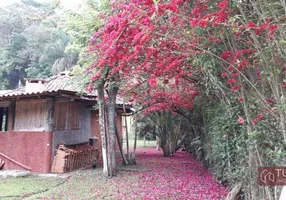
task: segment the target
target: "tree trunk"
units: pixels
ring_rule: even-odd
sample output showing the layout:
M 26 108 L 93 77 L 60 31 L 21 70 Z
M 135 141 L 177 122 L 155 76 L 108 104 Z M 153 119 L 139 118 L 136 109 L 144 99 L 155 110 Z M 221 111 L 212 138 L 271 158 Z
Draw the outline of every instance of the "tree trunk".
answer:
M 248 150 L 248 159 L 249 175 L 249 179 L 250 195 L 250 199 L 256 200 L 255 199 L 261 196 L 259 194 L 259 189 L 257 181 L 258 174 L 257 170 L 258 166 L 256 153 L 255 152 L 255 148 L 253 145 L 249 145 Z M 251 131 L 252 131 L 250 126 L 248 124 L 247 129 L 248 135 L 250 135 Z
M 121 142 L 121 139 L 120 139 L 117 127 L 116 128 L 116 134 L 117 140 L 119 147 L 120 153 L 123 160 L 123 164 L 126 165 L 130 164 L 129 163 L 123 151 L 123 146 Z
M 109 172 L 108 176 L 110 177 L 115 176 L 117 171 L 116 168 L 116 162 L 115 147 L 116 127 L 116 98 L 118 90 L 118 86 L 116 86 L 114 82 L 108 87 L 110 87 L 108 91 L 108 107 L 107 105 L 108 113 L 108 159 L 108 172 Z
M 126 142 L 127 157 L 129 161 L 131 157 L 131 155 L 130 157 L 129 146 L 129 142 L 128 127 L 127 123 L 126 110 L 125 105 L 125 101 L 123 98 L 123 110 L 124 114 L 125 126 Z
M 107 148 L 106 125 L 105 114 L 106 116 L 105 107 L 104 93 L 103 86 L 103 81 L 102 83 L 98 85 L 98 99 L 99 115 L 99 119 L 100 131 L 102 143 L 102 150 L 103 168 L 103 174 L 106 176 L 108 176 L 108 172 L 107 163 L 108 163 L 107 158 Z
M 280 116 L 280 122 L 281 130 L 284 140 L 284 144 L 286 144 L 286 131 L 285 118 L 284 113 L 281 113 Z
M 160 147 L 161 147 L 163 151 L 163 155 L 165 156 L 169 156 L 171 153 L 170 149 L 170 145 L 168 135 L 168 133 L 163 133 L 160 138 Z
M 103 174 L 108 177 L 111 177 L 116 175 L 116 163 L 115 148 L 116 126 L 116 99 L 118 88 L 119 87 L 111 85 L 109 90 L 108 97 L 108 103 L 106 107 L 106 105 L 104 95 L 104 84 L 103 79 L 98 85 L 98 97 L 99 117 L 100 131 L 102 143 L 102 148 L 103 170 Z
M 156 137 L 156 150 L 159 151 L 160 149 L 160 139 L 157 135 Z
M 131 160 L 132 160 L 132 163 L 136 164 L 136 155 L 137 139 L 137 118 L 135 115 L 134 118 L 132 126 L 132 132 L 133 132 L 135 137 L 134 140 L 134 145 L 133 152 Z
M 185 141 L 185 139 L 187 135 L 187 133 L 186 133 L 181 137 L 182 138 L 178 140 L 175 150 L 175 152 L 179 150 L 184 143 Z

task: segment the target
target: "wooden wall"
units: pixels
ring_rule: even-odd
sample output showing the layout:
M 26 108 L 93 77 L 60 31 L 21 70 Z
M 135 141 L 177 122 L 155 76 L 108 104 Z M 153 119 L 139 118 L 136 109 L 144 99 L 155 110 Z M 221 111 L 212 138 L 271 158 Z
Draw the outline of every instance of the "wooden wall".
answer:
M 100 131 L 99 120 L 99 115 L 98 110 L 93 110 L 91 113 L 91 125 L 92 129 L 91 130 L 92 136 L 96 136 L 98 139 L 96 146 L 100 151 L 100 158 L 98 162 L 101 166 L 103 164 L 102 157 L 102 143 Z M 116 121 L 117 129 L 119 134 L 121 145 L 123 141 L 122 119 L 121 115 L 117 114 Z M 120 157 L 119 147 L 118 144 L 117 139 L 116 137 L 115 146 L 116 156 L 119 157 Z
M 52 121 L 51 117 L 52 107 L 52 103 L 50 99 L 37 99 L 35 100 L 25 100 L 17 101 L 16 104 L 15 115 L 14 130 L 17 131 L 51 131 L 52 126 L 51 125 Z
M 58 105 L 62 105 L 63 102 L 62 102 L 60 104 L 56 102 L 54 114 L 55 112 L 54 120 L 55 118 L 55 124 L 58 124 L 58 127 L 54 129 L 53 136 L 53 151 L 57 148 L 60 143 L 64 143 L 68 145 L 70 145 L 89 142 L 89 140 L 91 136 L 91 112 L 89 107 L 83 103 L 77 102 L 70 102 L 71 103 L 75 103 L 76 105 L 69 106 L 68 107 L 63 109 L 70 109 L 74 108 L 76 110 L 70 110 L 71 112 L 70 113 L 66 113 L 65 117 L 63 111 L 61 111 L 57 110 L 62 108 Z M 61 116 L 66 119 L 60 119 L 60 115 Z M 78 127 L 76 128 L 72 125 L 77 125 Z M 62 123 L 67 122 L 67 125 Z M 65 104 L 70 103 L 66 101 Z M 77 121 L 76 122 L 73 120 L 77 119 Z
M 55 102 L 54 119 L 54 129 L 57 130 L 75 130 L 79 129 L 79 107 L 77 102 Z

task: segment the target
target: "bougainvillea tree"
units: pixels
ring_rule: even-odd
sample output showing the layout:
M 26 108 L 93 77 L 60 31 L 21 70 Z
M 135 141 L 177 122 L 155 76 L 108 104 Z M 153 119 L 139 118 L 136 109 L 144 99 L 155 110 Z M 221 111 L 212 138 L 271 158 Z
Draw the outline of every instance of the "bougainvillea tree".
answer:
M 273 124 L 284 146 L 286 142 L 285 105 L 285 37 L 282 25 L 285 21 L 285 5 L 279 1 L 232 1 L 172 0 L 168 1 L 152 0 L 132 0 L 127 2 L 123 1 L 117 1 L 113 3 L 113 16 L 109 17 L 105 26 L 94 35 L 90 43 L 90 51 L 94 51 L 98 58 L 96 62 L 89 68 L 95 75 L 90 79 L 94 82 L 101 79 L 101 88 L 109 90 L 114 87 L 131 100 L 137 101 L 147 107 L 147 111 L 168 109 L 174 112 L 180 107 L 192 108 L 194 99 L 199 93 L 198 87 L 207 76 L 208 83 L 215 85 L 220 93 L 221 100 L 228 103 L 230 98 L 236 98 L 241 105 L 242 113 L 237 113 L 236 118 L 238 124 L 246 127 L 248 136 L 253 138 L 260 125 L 267 123 Z M 253 140 L 249 148 L 249 165 L 264 165 L 260 158 L 257 141 Z M 251 196 L 256 198 L 259 192 L 253 180 L 250 188 L 252 192 Z M 100 101 L 104 102 L 104 92 Z M 90 84 L 91 89 L 95 84 Z M 109 104 L 112 99 L 107 99 Z M 275 11 L 270 10 L 275 7 Z
M 105 105 L 105 101 L 103 89 L 106 88 L 108 92 L 108 109 L 112 107 L 110 104 L 115 104 L 115 98 L 111 98 L 113 93 L 116 97 L 117 92 L 111 93 L 111 90 L 117 90 L 121 84 L 125 83 L 124 91 L 130 91 L 128 95 L 132 98 L 148 106 L 149 111 L 156 109 L 176 109 L 176 107 L 181 106 L 190 108 L 193 107 L 193 99 L 198 93 L 194 86 L 195 79 L 193 75 L 192 67 L 187 60 L 189 56 L 188 48 L 195 54 L 199 52 L 198 50 L 191 50 L 189 45 L 184 45 L 187 43 L 180 43 L 181 37 L 182 39 L 185 33 L 179 31 L 188 25 L 182 23 L 178 25 L 176 20 L 173 19 L 172 13 L 177 13 L 179 7 L 180 1 L 175 1 L 171 3 L 162 3 L 150 1 L 132 1 L 127 4 L 117 2 L 113 5 L 114 7 L 115 16 L 110 17 L 104 28 L 96 33 L 90 43 L 91 45 L 90 51 L 94 51 L 99 59 L 95 63 L 90 69 L 96 68 L 91 80 L 96 81 L 101 80 L 101 84 L 97 85 L 99 89 L 99 106 Z M 114 136 L 109 131 L 107 139 L 107 146 L 113 147 Z M 108 115 L 109 119 L 113 118 L 114 110 Z M 109 149 L 107 156 L 113 150 Z M 110 119 L 109 124 L 115 123 Z M 115 156 L 112 156 L 111 160 L 115 160 Z M 92 83 L 89 88 L 92 89 Z

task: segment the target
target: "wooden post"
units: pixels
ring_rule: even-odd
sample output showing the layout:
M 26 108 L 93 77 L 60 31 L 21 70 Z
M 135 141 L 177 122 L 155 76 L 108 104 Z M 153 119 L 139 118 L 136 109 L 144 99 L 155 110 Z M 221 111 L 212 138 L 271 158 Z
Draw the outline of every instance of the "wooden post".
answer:
M 53 131 L 53 127 L 54 113 L 54 103 L 53 99 L 49 98 L 51 99 L 48 99 L 46 105 L 47 113 L 47 117 L 45 123 L 45 131 L 49 131 L 51 132 Z
M 0 131 L 6 131 L 2 129 L 3 125 L 3 118 L 4 108 L 0 108 Z
M 8 121 L 8 125 L 7 129 L 8 131 L 12 131 L 14 129 L 15 113 L 15 102 L 11 102 L 10 106 L 9 104 L 8 113 L 8 119 L 7 117 Z
M 5 118 L 4 131 L 7 131 L 8 129 L 8 107 L 4 109 Z

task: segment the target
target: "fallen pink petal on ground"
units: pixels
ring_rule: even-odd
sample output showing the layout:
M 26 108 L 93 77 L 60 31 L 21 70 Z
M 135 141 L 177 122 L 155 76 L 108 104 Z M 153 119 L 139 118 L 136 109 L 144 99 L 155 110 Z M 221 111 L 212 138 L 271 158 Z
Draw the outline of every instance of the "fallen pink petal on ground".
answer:
M 190 155 L 184 152 L 178 152 L 172 157 L 164 157 L 161 151 L 158 151 L 154 148 L 140 148 L 137 152 L 137 160 L 138 166 L 136 167 L 137 171 L 130 171 L 122 170 L 118 173 L 128 174 L 139 181 L 135 185 L 133 181 L 129 183 L 128 179 L 116 179 L 119 188 L 116 197 L 118 199 L 178 199 L 209 200 L 222 199 L 226 196 L 228 189 L 219 184 L 213 177 L 210 172 L 206 169 L 196 160 Z

